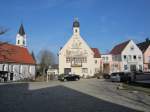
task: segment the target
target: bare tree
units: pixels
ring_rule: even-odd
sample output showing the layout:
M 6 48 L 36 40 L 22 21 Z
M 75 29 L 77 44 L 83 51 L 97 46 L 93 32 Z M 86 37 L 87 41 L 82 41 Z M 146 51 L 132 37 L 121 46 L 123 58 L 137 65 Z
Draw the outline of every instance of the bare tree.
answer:
M 35 62 L 36 62 L 36 59 L 33 51 L 32 50 L 31 55 Z
M 39 53 L 38 57 L 39 65 L 39 72 L 43 74 L 44 76 L 46 72 L 50 65 L 53 65 L 55 62 L 55 57 L 53 53 L 51 51 L 47 50 L 41 50 Z
M 1 27 L 0 28 L 0 35 L 1 35 L 5 34 L 8 30 L 8 29 Z M 3 52 L 8 52 L 8 50 L 3 50 L 5 49 L 0 48 L 0 54 Z M 9 42 L 1 42 L 0 40 L 0 46 L 2 46 L 8 43 Z
M 8 29 L 1 27 L 0 28 L 0 35 L 1 35 L 5 34 L 8 30 Z

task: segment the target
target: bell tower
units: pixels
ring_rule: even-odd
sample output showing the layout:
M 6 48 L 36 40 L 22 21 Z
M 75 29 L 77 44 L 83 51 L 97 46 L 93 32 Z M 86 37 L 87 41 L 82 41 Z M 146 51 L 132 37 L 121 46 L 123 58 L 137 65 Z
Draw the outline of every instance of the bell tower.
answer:
M 16 38 L 16 45 L 22 47 L 26 47 L 26 35 L 24 29 L 23 24 L 21 24 L 17 35 Z
M 77 18 L 76 17 L 73 23 L 73 35 L 80 35 L 80 26 L 79 22 Z

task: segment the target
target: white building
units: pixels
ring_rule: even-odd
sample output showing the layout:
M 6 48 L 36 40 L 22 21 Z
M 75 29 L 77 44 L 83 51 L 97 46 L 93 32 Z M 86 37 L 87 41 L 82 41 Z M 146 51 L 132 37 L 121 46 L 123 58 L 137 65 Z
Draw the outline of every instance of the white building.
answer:
M 16 37 L 16 44 L 17 46 L 26 47 L 26 36 L 23 26 L 23 25 L 22 23 L 19 29 L 19 31 Z
M 90 48 L 86 42 L 83 39 L 80 35 L 80 25 L 77 19 L 73 23 L 73 34 L 69 40 L 59 52 L 59 74 L 63 74 L 63 73 L 67 74 L 71 73 L 73 74 L 77 74 L 84 77 L 91 76 L 92 76 L 96 73 L 100 71 L 100 67 L 101 57 L 98 49 L 96 48 Z
M 55 65 L 51 65 L 47 71 L 47 75 L 58 75 L 59 73 L 58 64 L 53 64 Z
M 14 45 L 6 43 L 0 43 L 0 72 L 1 72 L 0 76 L 0 80 L 7 79 L 5 80 L 10 80 L 14 81 L 23 79 L 28 78 L 34 78 L 35 76 L 35 66 L 36 62 L 35 61 L 31 55 L 28 51 L 29 50 L 25 47 L 26 45 L 26 37 L 25 32 L 23 26 L 24 25 L 21 25 L 18 33 L 16 39 L 16 45 Z
M 143 70 L 143 57 L 142 52 L 136 44 L 131 40 L 124 42 L 115 46 L 110 53 L 112 56 L 112 61 L 113 61 L 111 65 L 112 68 L 110 69 L 114 72 L 125 72 L 136 71 Z
M 110 54 L 102 54 L 101 56 L 102 60 L 103 66 L 102 65 L 103 69 L 102 72 L 104 73 L 111 74 L 112 72 L 112 64 L 113 60 L 112 59 L 112 55 Z

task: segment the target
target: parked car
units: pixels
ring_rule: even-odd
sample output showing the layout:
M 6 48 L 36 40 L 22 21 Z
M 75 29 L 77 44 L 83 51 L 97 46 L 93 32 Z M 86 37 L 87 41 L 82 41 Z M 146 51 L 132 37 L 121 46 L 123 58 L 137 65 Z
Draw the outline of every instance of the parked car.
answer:
M 111 81 L 114 82 L 120 82 L 120 78 L 119 73 L 112 73 L 110 77 Z
M 132 77 L 131 79 L 131 73 L 127 72 L 114 72 L 116 73 L 112 73 L 110 77 L 110 78 L 112 82 L 128 82 L 126 83 L 131 82 Z
M 100 73 L 95 73 L 94 76 L 94 78 L 101 79 L 103 77 L 103 73 L 99 72 Z
M 103 76 L 104 79 L 110 79 L 110 75 L 106 73 L 104 73 Z
M 75 74 L 61 74 L 58 78 L 58 80 L 63 81 L 75 81 L 80 80 L 80 76 Z

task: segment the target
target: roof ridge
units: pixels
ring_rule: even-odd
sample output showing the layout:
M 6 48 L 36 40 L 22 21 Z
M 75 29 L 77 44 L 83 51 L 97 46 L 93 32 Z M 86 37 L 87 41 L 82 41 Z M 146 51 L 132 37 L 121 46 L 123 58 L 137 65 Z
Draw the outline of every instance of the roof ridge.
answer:
M 121 43 L 116 45 L 116 46 L 127 43 L 131 41 L 132 40 L 126 40 L 128 41 L 121 42 Z
M 25 47 L 23 47 L 16 45 L 9 43 L 8 44 L 7 42 L 3 44 L 6 45 L 6 44 L 12 46 L 20 48 L 28 49 Z M 1 42 L 2 42 L 2 41 L 1 40 Z
M 121 43 L 114 46 L 112 50 L 111 50 L 109 54 L 121 54 L 121 53 L 131 40 L 126 40 L 128 41 L 125 41 Z

